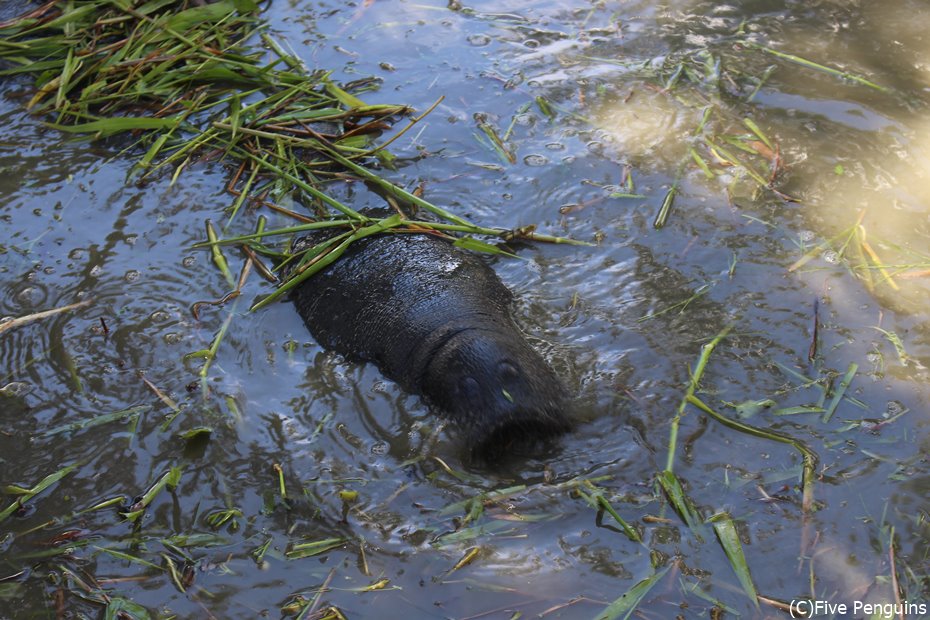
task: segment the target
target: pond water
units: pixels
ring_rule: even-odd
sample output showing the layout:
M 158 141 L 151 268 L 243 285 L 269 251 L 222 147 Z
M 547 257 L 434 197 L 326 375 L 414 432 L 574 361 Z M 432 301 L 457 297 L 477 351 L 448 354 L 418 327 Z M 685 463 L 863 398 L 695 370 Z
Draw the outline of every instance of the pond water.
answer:
M 342 83 L 375 75 L 381 84 L 363 99 L 436 109 L 390 147 L 405 163 L 389 178 L 484 226 L 538 225 L 538 231 L 596 243 L 589 247 L 525 243 L 518 260 L 496 259 L 492 265 L 516 295 L 515 314 L 532 341 L 562 375 L 574 396 L 577 427 L 549 454 L 492 465 L 471 463 L 456 434 L 371 366 L 352 364 L 318 347 L 288 302 L 248 314 L 249 303 L 271 290 L 259 277 L 248 280 L 243 299 L 191 316 L 193 302 L 220 298 L 230 289 L 206 253 L 189 248 L 235 199 L 224 191 L 231 171 L 222 165 L 201 165 L 141 188 L 124 181 L 139 154 L 110 143 L 74 142 L 24 112 L 31 91 L 27 81 L 4 81 L 0 109 L 1 315 L 15 317 L 87 299 L 90 305 L 0 334 L 0 484 L 31 488 L 55 471 L 66 474 L 0 523 L 0 618 L 104 617 L 101 591 L 136 616 L 192 618 L 319 617 L 333 607 L 349 618 L 624 617 L 623 595 L 641 617 L 782 617 L 792 600 L 814 599 L 848 607 L 836 617 L 868 617 L 853 604 L 912 604 L 906 617 L 927 617 L 930 465 L 927 461 L 930 267 L 930 6 L 920 2 L 554 2 L 363 2 L 275 0 L 265 12 L 271 31 L 311 67 L 331 69 Z M 691 405 L 684 408 L 670 460 L 671 429 L 703 347 L 729 325 L 731 329 L 709 356 L 695 395 L 720 415 L 800 441 L 816 454 L 812 506 L 804 504 L 801 453 L 796 446 L 728 427 Z M 710 525 L 689 526 L 655 481 L 670 466 L 699 515 L 733 525 L 761 604 L 749 597 L 721 540 Z M 181 468 L 178 484 L 162 490 L 134 524 L 117 511 L 155 485 L 173 468 Z M 227 320 L 228 330 L 200 389 L 201 361 L 184 355 L 208 347 Z M 358 183 L 332 189 L 355 208 L 381 203 Z M 636 543 L 595 503 L 597 494 L 642 536 Z M 294 544 L 321 541 L 324 553 L 293 559 Z M 502 136 L 510 158 L 489 145 L 485 124 Z M 0 511 L 17 499 L 6 487 Z

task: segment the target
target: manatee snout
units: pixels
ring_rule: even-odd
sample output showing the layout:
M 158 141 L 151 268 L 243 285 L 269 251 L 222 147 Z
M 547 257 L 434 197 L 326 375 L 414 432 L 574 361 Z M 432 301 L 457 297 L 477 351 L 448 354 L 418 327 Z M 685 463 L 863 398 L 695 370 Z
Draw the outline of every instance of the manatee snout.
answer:
M 541 448 L 552 438 L 569 430 L 570 426 L 566 412 L 567 396 L 562 383 L 542 357 L 519 336 L 515 326 L 510 330 L 500 331 L 477 328 L 459 332 L 442 345 L 429 362 L 423 380 L 422 391 L 432 403 L 445 412 L 464 430 L 475 453 L 482 456 L 495 456 L 499 454 L 530 454 Z

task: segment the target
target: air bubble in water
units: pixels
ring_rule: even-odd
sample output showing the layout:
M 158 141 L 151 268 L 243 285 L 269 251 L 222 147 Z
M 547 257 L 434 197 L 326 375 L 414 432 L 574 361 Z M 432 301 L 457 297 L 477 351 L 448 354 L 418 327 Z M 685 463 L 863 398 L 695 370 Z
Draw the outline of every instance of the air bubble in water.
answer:
M 543 155 L 533 154 L 525 156 L 523 160 L 526 165 L 531 166 L 543 166 L 549 163 L 549 159 Z
M 42 292 L 37 287 L 27 287 L 19 291 L 15 296 L 17 301 L 25 305 L 35 305 L 41 302 L 43 298 Z
M 886 405 L 886 409 L 884 415 L 885 418 L 889 418 L 902 413 L 907 410 L 906 406 L 899 401 L 895 400 L 890 400 Z

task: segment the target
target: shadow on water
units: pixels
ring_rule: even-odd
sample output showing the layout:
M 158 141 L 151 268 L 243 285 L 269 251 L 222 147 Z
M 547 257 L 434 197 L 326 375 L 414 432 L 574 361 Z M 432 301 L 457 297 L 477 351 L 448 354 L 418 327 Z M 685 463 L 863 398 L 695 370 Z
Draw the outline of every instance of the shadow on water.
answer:
M 491 261 L 516 296 L 515 315 L 535 347 L 551 362 L 575 395 L 577 427 L 549 451 L 492 465 L 472 461 L 458 434 L 370 366 L 352 364 L 314 344 L 290 303 L 245 311 L 269 287 L 253 277 L 240 300 L 191 316 L 190 305 L 229 292 L 207 254 L 189 248 L 235 199 L 223 192 L 230 170 L 207 163 L 142 188 L 124 182 L 136 155 L 119 142 L 71 141 L 23 111 L 32 87 L 22 79 L 4 81 L 0 109 L 0 214 L 6 234 L 0 246 L 0 316 L 18 316 L 87 299 L 92 305 L 0 334 L 0 512 L 12 505 L 0 528 L 0 617 L 103 617 L 108 606 L 132 617 L 321 617 L 331 606 L 350 618 L 623 617 L 632 598 L 643 617 L 776 617 L 778 605 L 808 597 L 838 603 L 923 603 L 928 599 L 927 330 L 928 225 L 926 100 L 930 65 L 926 8 L 919 3 L 671 2 L 432 5 L 389 1 L 348 6 L 293 0 L 268 6 L 269 28 L 311 66 L 331 68 L 342 82 L 374 74 L 382 83 L 365 101 L 409 103 L 421 111 L 445 95 L 435 112 L 391 147 L 405 165 L 390 177 L 410 189 L 422 182 L 430 200 L 485 225 L 538 224 L 540 231 L 597 242 L 590 248 L 537 245 L 518 248 L 523 259 Z M 672 467 L 699 520 L 691 525 L 654 481 L 668 463 L 671 427 L 704 346 L 728 324 L 732 330 L 710 356 L 695 396 L 731 420 L 803 443 L 818 455 L 811 511 L 803 507 L 801 453 L 791 445 L 730 428 L 690 406 L 683 409 Z M 757 609 L 723 540 L 729 531 L 737 542 L 763 606 Z M 231 326 L 211 367 L 186 354 L 208 347 L 226 319 Z M 356 187 L 337 186 L 333 192 L 356 207 L 374 200 Z M 664 227 L 653 223 L 674 189 Z M 504 153 L 490 145 L 487 131 L 503 136 Z M 13 13 L 0 3 L 0 22 Z

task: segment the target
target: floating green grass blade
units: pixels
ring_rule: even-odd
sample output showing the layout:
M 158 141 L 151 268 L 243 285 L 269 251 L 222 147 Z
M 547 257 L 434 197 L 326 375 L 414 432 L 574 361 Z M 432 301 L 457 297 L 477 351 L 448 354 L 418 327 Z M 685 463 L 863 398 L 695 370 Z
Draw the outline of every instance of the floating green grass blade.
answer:
M 556 114 L 553 108 L 548 99 L 538 95 L 535 99 L 535 103 L 542 114 L 550 121 L 554 121 L 556 117 Z
M 27 559 L 38 560 L 53 558 L 60 556 L 72 556 L 76 550 L 85 547 L 90 543 L 90 539 L 83 539 L 81 540 L 72 541 L 67 544 L 38 551 L 34 551 L 15 555 L 13 558 L 17 560 Z
M 811 378 L 775 360 L 774 365 L 786 375 L 794 378 L 800 382 L 803 387 L 818 385 L 820 380 L 818 379 Z
M 55 427 L 44 432 L 41 436 L 46 437 L 54 435 L 82 430 L 106 424 L 112 422 L 137 417 L 144 413 L 148 412 L 153 408 L 149 405 L 138 405 L 114 412 L 103 414 L 87 420 L 75 422 Z
M 28 489 L 15 485 L 9 485 L 3 488 L 3 492 L 9 494 L 27 497 L 31 497 L 39 493 L 61 479 L 77 466 L 69 466 L 52 474 L 47 476 L 35 486 Z
M 725 136 L 720 136 L 726 143 L 750 155 L 754 156 L 758 155 L 758 151 L 751 146 L 746 140 L 746 136 L 723 135 Z
M 676 195 L 678 192 L 678 184 L 676 181 L 669 189 L 666 193 L 662 203 L 653 224 L 654 228 L 659 229 L 663 228 L 667 222 L 668 217 Z
M 385 180 L 348 159 L 335 152 L 330 152 L 330 156 L 337 162 L 349 169 L 361 177 L 377 185 L 387 194 L 424 209 L 448 221 L 467 227 L 477 227 L 469 221 L 443 209 Z
M 678 303 L 673 304 L 662 309 L 643 316 L 638 318 L 636 322 L 642 322 L 653 319 L 657 317 L 677 309 L 681 315 L 691 303 L 705 294 L 710 290 L 712 284 L 704 284 L 697 288 L 692 295 Z
M 369 226 L 359 228 L 335 248 L 297 276 L 289 280 L 274 292 L 254 305 L 250 310 L 254 311 L 269 304 L 278 299 L 288 291 L 297 286 L 311 276 L 334 262 L 348 247 L 352 242 L 362 238 L 383 232 L 401 224 L 402 220 L 398 214 L 383 219 Z
M 742 170 L 759 185 L 762 189 L 771 189 L 771 183 L 750 166 L 744 163 L 738 158 L 718 143 L 714 142 L 711 138 L 705 137 L 704 139 L 707 145 L 723 159 L 732 165 Z
M 499 520 L 494 520 L 474 527 L 464 528 L 452 533 L 446 534 L 437 539 L 434 544 L 442 547 L 457 546 L 463 544 L 473 544 L 477 539 L 496 535 L 516 533 L 517 531 L 511 522 Z
M 245 156 L 251 159 L 259 166 L 265 168 L 274 173 L 281 178 L 293 183 L 297 187 L 349 217 L 359 221 L 368 221 L 366 217 L 323 192 L 314 187 L 302 179 L 295 176 L 291 173 L 267 161 L 267 158 L 260 158 L 249 153 L 244 153 Z
M 823 413 L 824 409 L 820 407 L 810 406 L 794 406 L 792 407 L 788 407 L 777 409 L 772 412 L 772 415 L 779 416 L 783 416 L 796 415 L 810 413 Z
M 689 151 L 692 159 L 702 171 L 708 180 L 712 180 L 716 177 L 713 172 L 703 158 L 694 148 L 690 148 Z
M 625 620 L 629 618 L 643 599 L 658 581 L 662 579 L 669 569 L 667 567 L 640 581 L 620 597 L 616 599 L 605 608 L 602 612 L 595 616 L 595 620 L 615 620 L 622 618 Z
M 334 549 L 340 548 L 350 540 L 346 538 L 329 538 L 316 541 L 294 544 L 284 555 L 289 559 L 300 559 L 320 555 Z
M 483 133 L 492 150 L 494 150 L 504 164 L 514 164 L 516 161 L 516 157 L 512 150 L 504 141 L 498 133 L 497 129 L 487 122 L 482 115 L 476 115 L 477 119 L 477 126 Z M 486 144 L 479 134 L 474 134 L 479 143 Z
M 73 471 L 78 465 L 72 465 L 63 468 L 45 477 L 33 487 L 29 489 L 15 486 L 9 486 L 4 489 L 5 493 L 19 495 L 18 499 L 0 513 L 0 523 L 34 497 L 62 479 Z
M 323 82 L 327 92 L 334 96 L 335 99 L 350 109 L 355 108 L 364 108 L 366 103 L 362 101 L 341 88 L 339 86 L 326 78 Z
M 147 609 L 141 605 L 125 598 L 119 597 L 110 597 L 107 603 L 104 618 L 106 620 L 124 620 L 128 618 L 134 620 L 149 620 L 151 617 Z
M 123 496 L 117 496 L 97 503 L 87 508 L 80 510 L 74 513 L 78 515 L 105 509 L 124 504 L 127 499 Z
M 626 522 L 617 512 L 602 494 L 596 494 L 594 497 L 599 506 L 614 518 L 629 539 L 635 542 L 642 542 L 642 539 L 638 531 Z
M 696 391 L 710 357 L 716 347 L 729 333 L 734 325 L 727 325 L 709 342 L 702 346 L 700 355 L 693 369 L 690 373 L 691 378 L 687 387 L 683 398 L 671 422 L 668 455 L 665 469 L 669 472 L 673 471 L 675 454 L 677 447 L 677 436 L 681 418 L 690 399 Z
M 714 105 L 709 105 L 704 108 L 702 113 L 702 117 L 700 121 L 694 131 L 693 135 L 697 136 L 702 134 L 710 121 L 712 117 L 714 110 Z
M 907 352 L 902 340 L 895 332 L 885 330 L 874 325 L 873 328 L 883 334 L 889 342 L 894 348 L 899 360 L 902 365 L 907 365 L 911 360 L 910 356 Z
M 805 67 L 817 70 L 844 79 L 849 80 L 868 87 L 886 93 L 891 92 L 888 88 L 881 86 L 860 76 L 826 66 L 792 54 L 781 52 L 765 46 L 748 42 L 749 46 L 763 51 L 777 57 Z
M 210 513 L 205 516 L 205 522 L 209 524 L 213 529 L 218 529 L 228 523 L 230 531 L 235 531 L 239 529 L 238 521 L 243 515 L 241 510 L 234 508 L 217 510 Z
M 59 80 L 57 93 L 55 101 L 55 107 L 60 108 L 64 105 L 65 97 L 67 93 L 73 85 L 71 79 L 76 70 L 80 67 L 81 62 L 74 57 L 74 49 L 69 49 L 65 60 L 62 67 L 62 72 Z
M 229 210 L 229 216 L 223 230 L 225 231 L 229 229 L 233 221 L 244 203 L 249 196 L 253 186 L 262 166 L 255 165 L 253 169 L 245 183 L 239 192 L 239 195 Z
M 172 548 L 176 552 L 180 553 L 184 549 L 213 547 L 225 545 L 229 543 L 228 539 L 213 533 L 201 532 L 203 533 L 179 534 L 166 538 L 161 539 L 162 544 Z
M 140 129 L 149 130 L 166 130 L 173 129 L 177 124 L 177 120 L 172 118 L 128 117 L 113 117 L 115 118 L 101 119 L 85 123 L 72 125 L 53 123 L 46 123 L 49 127 L 67 133 L 85 133 L 94 134 L 100 137 L 107 137 L 128 131 Z
M 202 379 L 206 379 L 209 369 L 226 334 L 235 315 L 236 307 L 235 301 L 220 328 L 211 343 L 209 348 L 201 352 L 199 356 L 204 358 L 205 361 L 198 374 Z M 189 354 L 185 357 L 193 357 L 195 354 Z
M 743 123 L 770 149 L 774 150 L 775 146 L 772 142 L 753 120 L 747 117 L 743 119 Z
M 822 417 L 821 421 L 825 423 L 829 421 L 833 415 L 837 407 L 844 396 L 858 369 L 858 365 L 853 362 L 849 366 L 840 384 L 837 388 L 829 404 L 826 408 Z
M 176 564 L 172 558 L 166 553 L 160 554 L 165 561 L 166 569 L 172 582 L 180 593 L 185 593 L 186 589 L 182 583 L 181 575 L 178 572 Z
M 758 608 L 758 597 L 743 550 L 735 524 L 728 513 L 719 513 L 707 519 L 713 526 L 718 539 L 732 567 L 744 590 L 754 605 Z
M 702 542 L 706 536 L 706 531 L 703 525 L 703 519 L 691 500 L 685 492 L 679 480 L 673 472 L 667 470 L 658 473 L 657 480 L 672 505 L 694 534 L 697 539 Z
M 442 516 L 460 513 L 467 510 L 471 516 L 475 517 L 480 516 L 480 512 L 473 515 L 486 503 L 492 503 L 506 500 L 518 494 L 526 492 L 528 486 L 524 485 L 516 485 L 479 494 L 464 500 L 450 504 L 443 508 L 439 513 Z M 476 482 L 480 480 L 478 477 L 468 479 L 469 482 Z
M 684 593 L 693 595 L 710 603 L 715 606 L 732 615 L 734 618 L 740 615 L 737 610 L 723 603 L 723 602 L 704 591 L 699 581 L 690 582 L 683 578 L 679 578 L 681 589 Z M 709 617 L 716 617 L 712 615 Z
M 110 548 L 95 546 L 94 549 L 100 552 L 105 553 L 119 559 L 138 564 L 161 571 L 164 571 L 163 567 L 137 556 L 118 550 Z
M 355 220 L 341 219 L 334 219 L 274 229 L 266 230 L 261 232 L 248 234 L 196 243 L 189 247 L 196 249 L 201 248 L 207 248 L 217 245 L 236 245 L 271 236 L 290 235 L 296 233 L 306 232 L 328 228 L 333 228 L 344 227 L 352 224 Z
M 229 269 L 228 263 L 219 246 L 216 242 L 218 238 L 217 233 L 211 221 L 208 219 L 205 224 L 207 237 L 210 242 L 211 253 L 213 261 L 224 277 L 227 283 L 231 287 L 235 287 L 236 281 Z
M 321 242 L 299 254 L 291 255 L 291 259 L 299 256 L 300 260 L 294 270 L 294 274 L 300 274 L 303 270 L 312 266 L 315 260 L 319 260 L 322 256 L 331 251 L 352 236 L 353 230 L 348 230 Z M 279 270 L 284 270 L 287 266 L 289 261 L 285 261 L 279 265 Z
M 747 419 L 753 417 L 762 411 L 769 409 L 777 404 L 774 400 L 766 399 L 751 400 L 740 403 L 724 403 L 734 408 L 737 416 L 741 419 Z
M 801 441 L 773 430 L 757 428 L 728 418 L 715 411 L 692 394 L 687 397 L 687 402 L 693 405 L 722 424 L 740 432 L 764 439 L 788 444 L 793 446 L 802 456 L 802 509 L 808 513 L 813 507 L 813 482 L 815 474 L 816 465 L 818 461 L 816 454 Z
M 484 242 L 475 238 L 466 236 L 456 239 L 452 244 L 463 249 L 495 255 L 499 255 L 506 256 L 510 258 L 519 258 L 518 256 L 495 245 Z
M 583 499 L 592 507 L 598 510 L 598 519 L 600 520 L 602 512 L 607 512 L 619 525 L 624 534 L 633 542 L 642 542 L 642 539 L 638 531 L 623 519 L 606 498 L 603 490 L 597 487 L 591 481 L 585 481 L 586 482 L 575 489 L 575 493 Z M 580 487 L 583 487 L 594 490 L 589 495 Z
M 149 168 L 154 160 L 160 153 L 171 136 L 172 129 L 160 135 L 152 144 L 137 164 L 139 168 L 144 170 Z
M 172 488 L 176 487 L 179 481 L 181 473 L 181 468 L 175 466 L 165 473 L 126 511 L 122 513 L 123 517 L 130 521 L 136 521 L 145 511 L 145 510 L 164 489 L 169 487 Z

